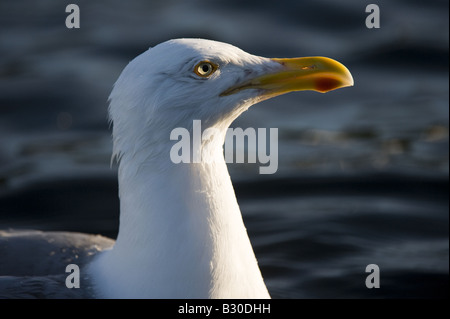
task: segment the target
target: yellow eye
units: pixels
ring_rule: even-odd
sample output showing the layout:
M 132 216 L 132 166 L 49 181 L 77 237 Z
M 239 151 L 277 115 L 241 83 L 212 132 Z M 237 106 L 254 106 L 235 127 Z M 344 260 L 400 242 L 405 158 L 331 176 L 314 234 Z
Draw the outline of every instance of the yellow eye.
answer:
M 195 66 L 194 71 L 198 76 L 203 77 L 207 77 L 209 76 L 217 70 L 217 66 L 214 64 L 208 61 L 202 61 Z

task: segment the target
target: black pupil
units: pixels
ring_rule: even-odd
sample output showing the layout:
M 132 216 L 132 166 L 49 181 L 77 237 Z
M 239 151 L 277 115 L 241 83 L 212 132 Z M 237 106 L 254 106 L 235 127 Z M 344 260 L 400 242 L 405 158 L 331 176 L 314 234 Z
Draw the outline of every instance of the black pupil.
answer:
M 203 64 L 202 66 L 202 70 L 205 74 L 206 73 L 208 72 L 210 68 L 207 64 Z

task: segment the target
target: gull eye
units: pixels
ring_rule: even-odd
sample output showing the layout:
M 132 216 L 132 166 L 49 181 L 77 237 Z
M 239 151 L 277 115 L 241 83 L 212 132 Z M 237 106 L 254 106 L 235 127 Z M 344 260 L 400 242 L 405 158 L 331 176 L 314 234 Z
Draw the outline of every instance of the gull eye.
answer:
M 198 76 L 203 77 L 207 77 L 209 76 L 216 71 L 217 67 L 216 65 L 208 61 L 202 61 L 195 66 L 194 71 Z

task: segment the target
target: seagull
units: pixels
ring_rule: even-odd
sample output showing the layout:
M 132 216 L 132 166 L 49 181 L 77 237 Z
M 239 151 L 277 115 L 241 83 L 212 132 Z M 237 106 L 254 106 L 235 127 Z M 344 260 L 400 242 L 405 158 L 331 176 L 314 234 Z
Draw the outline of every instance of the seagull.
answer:
M 120 225 L 116 241 L 99 236 L 64 232 L 0 231 L 0 296 L 53 297 L 70 297 L 69 289 L 63 284 L 67 274 L 63 272 L 68 263 L 78 264 L 82 280 L 77 297 L 112 298 L 270 298 L 249 239 L 224 158 L 223 146 L 227 129 L 236 118 L 254 104 L 288 92 L 306 90 L 325 92 L 353 85 L 352 75 L 344 65 L 332 59 L 323 57 L 283 58 L 268 58 L 252 55 L 232 45 L 206 39 L 175 39 L 161 43 L 138 56 L 127 65 L 116 82 L 109 98 L 109 112 L 113 133 L 113 159 L 117 159 L 120 203 Z M 202 133 L 211 128 L 214 133 L 201 138 L 201 143 L 191 143 L 189 152 L 198 155 L 201 161 L 179 162 L 172 161 L 170 154 L 175 141 L 169 137 L 174 129 L 183 128 L 192 133 L 194 121 L 200 121 Z M 11 266 L 16 260 L 32 266 L 27 267 Z M 62 247 L 66 248 L 64 256 L 60 256 Z M 34 289 L 31 295 L 23 289 Z M 33 251 L 40 257 L 33 259 Z M 44 273 L 50 268 L 51 274 Z

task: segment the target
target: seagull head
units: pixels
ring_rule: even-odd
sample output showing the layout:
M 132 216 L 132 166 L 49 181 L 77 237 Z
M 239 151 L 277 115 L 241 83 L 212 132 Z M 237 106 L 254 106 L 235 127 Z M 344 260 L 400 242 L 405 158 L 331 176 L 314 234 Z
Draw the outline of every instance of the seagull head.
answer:
M 229 44 L 203 39 L 175 39 L 160 44 L 148 50 L 137 57 L 128 64 L 118 79 L 110 96 L 110 117 L 113 123 L 113 134 L 115 138 L 115 153 L 124 153 L 127 146 L 119 138 L 126 132 L 134 131 L 137 135 L 133 137 L 135 143 L 141 140 L 151 141 L 150 135 L 165 134 L 168 141 L 167 131 L 178 127 L 191 128 L 193 120 L 201 120 L 202 129 L 213 127 L 225 131 L 233 120 L 255 103 L 292 91 L 311 90 L 325 92 L 353 85 L 352 75 L 344 65 L 332 59 L 323 57 L 309 57 L 284 59 L 255 56 Z

